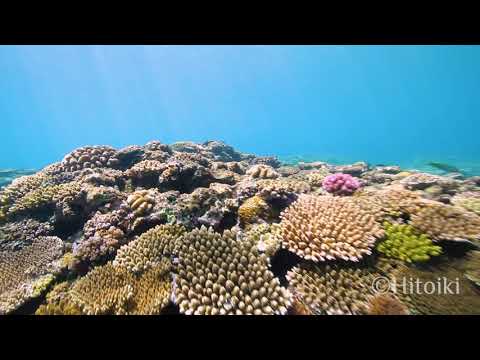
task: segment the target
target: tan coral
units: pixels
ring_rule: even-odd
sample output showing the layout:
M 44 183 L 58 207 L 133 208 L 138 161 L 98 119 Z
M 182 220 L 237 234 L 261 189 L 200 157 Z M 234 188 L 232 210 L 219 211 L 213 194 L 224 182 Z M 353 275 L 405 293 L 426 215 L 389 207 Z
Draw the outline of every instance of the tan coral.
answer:
M 136 239 L 118 249 L 113 265 L 117 267 L 125 267 L 130 271 L 136 273 L 144 271 L 159 262 L 163 256 L 170 256 L 174 251 L 177 239 L 186 232 L 185 227 L 178 225 L 160 225 L 144 233 Z
M 71 286 L 69 282 L 65 281 L 58 284 L 46 295 L 46 299 L 45 303 L 40 305 L 38 309 L 36 310 L 35 315 L 81 315 L 82 313 L 81 309 L 72 302 L 69 291 Z
M 136 216 L 141 216 L 146 214 L 151 211 L 155 204 L 155 199 L 151 191 L 147 190 L 140 190 L 142 191 L 137 191 L 132 194 L 127 198 L 127 202 L 130 207 L 134 212 Z
M 279 177 L 279 175 L 271 166 L 260 164 L 251 167 L 251 168 L 247 170 L 246 174 L 251 177 L 253 178 L 268 179 L 274 179 Z
M 256 195 L 261 197 L 268 201 L 275 200 L 281 200 L 292 201 L 296 199 L 299 194 L 310 192 L 311 188 L 307 182 L 298 179 L 282 178 L 278 179 L 263 179 L 256 182 L 257 191 Z
M 138 276 L 130 272 L 125 267 L 115 267 L 110 263 L 96 268 L 75 283 L 70 290 L 71 301 L 81 309 L 82 313 L 89 315 L 112 314 L 117 315 L 140 314 L 158 314 L 169 301 L 172 289 L 171 285 L 170 264 L 165 260 Z
M 69 172 L 77 171 L 82 169 L 91 168 L 114 167 L 118 165 L 119 161 L 115 156 L 116 154 L 116 150 L 109 146 L 86 146 L 77 149 L 66 155 L 60 164 L 62 171 Z
M 63 253 L 63 242 L 58 237 L 41 237 L 34 240 L 31 245 L 23 247 L 19 250 L 6 250 L 0 251 L 0 314 L 8 313 L 16 309 L 27 301 L 40 295 L 52 281 L 52 276 L 56 276 L 61 270 L 61 266 L 60 259 Z
M 268 268 L 268 262 L 265 255 L 259 253 L 253 240 L 246 238 L 240 238 L 238 233 L 227 230 L 222 234 L 217 233 L 210 229 L 203 227 L 186 234 L 182 239 L 178 255 L 178 273 L 176 281 L 175 299 L 182 313 L 199 315 L 203 314 L 214 315 L 239 314 L 285 314 L 290 303 L 290 293 L 281 286 L 279 281 Z
M 466 210 L 460 207 L 443 204 L 435 201 L 423 200 L 410 203 L 409 210 L 411 217 L 410 224 L 421 232 L 427 235 L 434 240 L 469 240 L 478 243 L 480 240 L 480 217 L 472 212 Z
M 357 315 L 366 314 L 368 311 L 368 304 L 375 292 L 373 285 L 378 274 L 374 269 L 351 266 L 328 265 L 320 266 L 301 264 L 287 273 L 287 278 L 289 281 L 289 289 L 310 312 L 314 314 L 341 315 L 352 314 Z
M 369 301 L 367 315 L 408 315 L 409 313 L 408 307 L 392 294 L 380 293 L 376 295 Z
M 160 161 L 154 160 L 145 160 L 136 164 L 132 167 L 126 171 L 126 175 L 131 178 L 136 179 L 141 179 L 150 176 L 158 176 L 166 169 L 166 165 Z
M 371 254 L 371 250 L 377 238 L 383 236 L 384 232 L 373 216 L 362 210 L 352 199 L 339 197 L 303 195 L 281 214 L 281 223 L 284 247 L 307 260 L 320 261 L 339 259 L 351 261 L 359 261 L 363 256 Z
M 254 222 L 258 220 L 262 215 L 266 215 L 270 208 L 268 204 L 261 197 L 257 196 L 253 196 L 245 201 L 239 208 L 238 213 L 239 219 L 241 223 L 246 224 Z

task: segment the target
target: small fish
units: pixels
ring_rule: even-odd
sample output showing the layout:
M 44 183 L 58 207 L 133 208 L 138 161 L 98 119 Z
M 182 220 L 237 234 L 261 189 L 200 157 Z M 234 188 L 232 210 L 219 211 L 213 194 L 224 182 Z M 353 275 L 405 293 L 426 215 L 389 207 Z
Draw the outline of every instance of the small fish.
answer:
M 445 163 L 435 162 L 430 162 L 426 164 L 440 170 L 442 170 L 446 172 L 454 172 L 461 173 L 461 170 L 460 170 L 454 166 Z

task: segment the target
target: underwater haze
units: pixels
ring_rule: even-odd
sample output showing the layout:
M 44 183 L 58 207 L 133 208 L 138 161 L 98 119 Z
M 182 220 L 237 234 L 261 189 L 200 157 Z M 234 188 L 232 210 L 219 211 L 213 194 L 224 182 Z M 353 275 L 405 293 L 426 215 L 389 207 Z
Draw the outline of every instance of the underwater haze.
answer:
M 41 168 L 62 158 L 66 154 L 79 146 L 102 144 L 120 147 L 132 144 L 143 144 L 155 138 L 165 143 L 185 140 L 201 142 L 211 139 L 221 140 L 241 151 L 261 155 L 275 155 L 285 159 L 321 160 L 340 163 L 362 161 L 418 168 L 431 161 L 448 163 L 467 171 L 479 173 L 480 51 L 479 46 L 0 46 L 0 117 L 1 121 L 0 168 Z

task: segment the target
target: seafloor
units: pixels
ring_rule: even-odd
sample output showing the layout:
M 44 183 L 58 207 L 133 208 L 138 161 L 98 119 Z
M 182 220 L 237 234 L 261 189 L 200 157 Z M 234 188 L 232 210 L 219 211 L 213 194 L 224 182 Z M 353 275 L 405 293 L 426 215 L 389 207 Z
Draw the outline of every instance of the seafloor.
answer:
M 278 314 L 304 315 L 339 314 L 480 314 L 480 177 L 467 177 L 456 172 L 441 176 L 413 170 L 405 171 L 396 166 L 370 166 L 365 163 L 342 165 L 315 162 L 284 165 L 276 157 L 261 157 L 240 153 L 222 142 L 212 141 L 201 144 L 181 142 L 168 145 L 155 141 L 142 146 L 131 146 L 118 150 L 108 146 L 90 146 L 75 150 L 58 163 L 53 164 L 34 174 L 17 178 L 0 191 L 0 314 L 60 314 Z

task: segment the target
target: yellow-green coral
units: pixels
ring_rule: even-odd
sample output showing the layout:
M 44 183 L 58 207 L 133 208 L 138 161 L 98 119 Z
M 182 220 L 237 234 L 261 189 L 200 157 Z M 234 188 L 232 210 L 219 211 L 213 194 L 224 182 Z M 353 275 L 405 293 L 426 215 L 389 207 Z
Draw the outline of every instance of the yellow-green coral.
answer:
M 427 235 L 417 233 L 412 226 L 404 224 L 392 224 L 388 222 L 384 222 L 384 227 L 386 235 L 386 239 L 377 245 L 377 250 L 381 253 L 388 257 L 398 259 L 409 263 L 414 262 L 424 262 L 430 260 L 431 256 L 439 256 L 442 252 L 441 247 L 434 245 Z
M 54 281 L 55 280 L 55 276 L 51 274 L 47 274 L 39 279 L 35 282 L 33 283 L 32 288 L 33 290 L 32 297 L 37 297 L 44 293 L 50 286 Z
M 257 249 L 261 252 L 263 252 L 269 257 L 273 256 L 281 247 L 282 240 L 281 229 L 280 224 L 260 224 L 254 226 L 247 231 L 246 236 L 254 241 L 257 245 Z
M 63 282 L 58 284 L 47 294 L 45 303 L 39 306 L 34 315 L 81 315 L 82 313 L 80 308 L 72 302 L 69 291 L 71 286 L 70 282 Z
M 479 215 L 480 215 L 480 197 L 470 197 L 456 196 L 452 198 L 452 203 L 456 205 L 460 206 Z
M 259 196 L 253 196 L 245 201 L 239 208 L 238 212 L 239 218 L 241 223 L 245 224 L 255 222 L 261 215 L 266 213 L 269 209 L 269 205 Z

